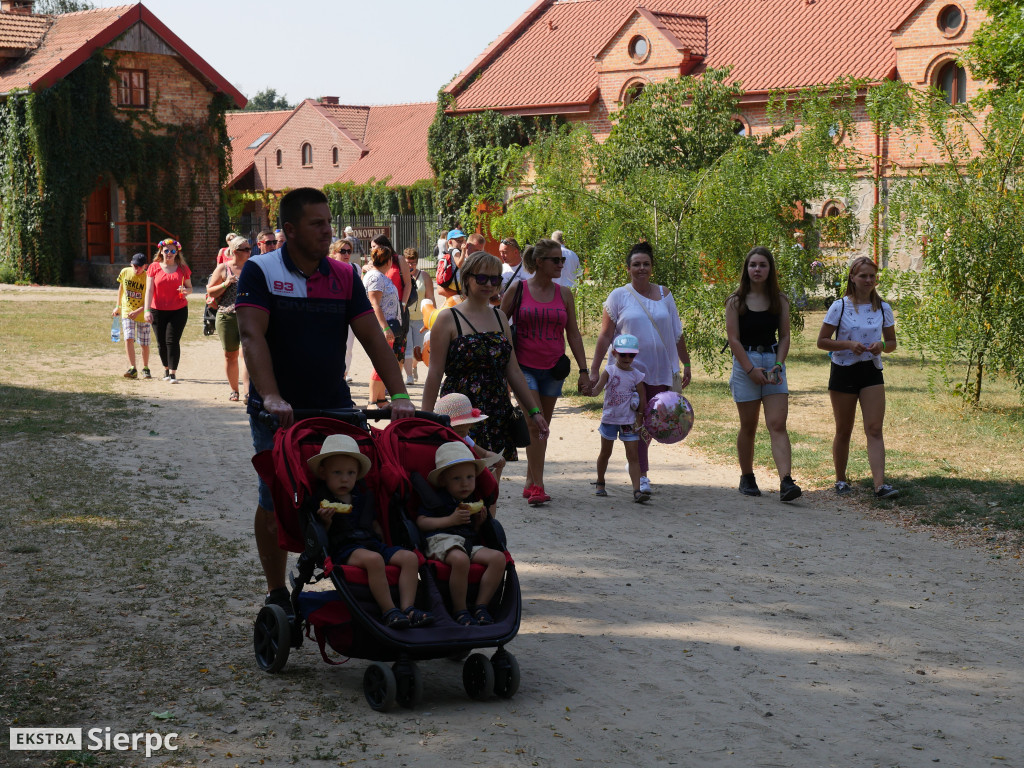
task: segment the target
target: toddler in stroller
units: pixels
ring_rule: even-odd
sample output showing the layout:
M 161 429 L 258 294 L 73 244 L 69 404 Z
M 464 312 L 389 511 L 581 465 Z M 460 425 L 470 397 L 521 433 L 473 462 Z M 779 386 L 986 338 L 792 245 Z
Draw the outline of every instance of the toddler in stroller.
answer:
M 482 545 L 478 533 L 488 513 L 476 492 L 477 476 L 489 463 L 485 460 L 476 458 L 465 443 L 452 441 L 444 444 L 437 449 L 434 468 L 426 478 L 431 485 L 441 489 L 435 506 L 421 508 L 416 520 L 417 526 L 426 536 L 426 556 L 443 562 L 452 569 L 449 586 L 455 621 L 463 626 L 488 625 L 495 623 L 486 607 L 500 585 L 504 574 L 506 559 L 502 552 Z M 467 594 L 470 563 L 483 565 L 485 570 L 480 582 L 476 604 L 470 611 L 467 607 Z
M 369 590 L 381 610 L 384 625 L 391 628 L 419 627 L 433 624 L 434 616 L 414 606 L 418 582 L 418 559 L 413 551 L 396 546 L 388 546 L 382 541 L 383 533 L 376 519 L 374 499 L 361 481 L 370 470 L 370 461 L 349 435 L 336 434 L 326 437 L 320 452 L 306 462 L 319 480 L 313 496 L 306 502 L 307 510 L 311 507 L 323 522 L 328 534 L 328 547 L 332 561 L 366 570 Z M 389 564 L 400 568 L 399 585 L 400 604 L 406 607 L 399 611 L 392 598 L 384 567 Z

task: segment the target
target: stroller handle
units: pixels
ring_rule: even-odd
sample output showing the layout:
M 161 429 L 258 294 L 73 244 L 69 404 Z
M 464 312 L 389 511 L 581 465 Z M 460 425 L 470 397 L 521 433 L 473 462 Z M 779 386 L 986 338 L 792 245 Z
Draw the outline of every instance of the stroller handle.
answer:
M 340 420 L 364 430 L 368 430 L 368 421 L 374 421 L 387 420 L 391 418 L 391 408 L 373 409 L 365 409 L 351 408 L 349 409 L 293 409 L 296 421 L 311 418 L 326 417 Z M 437 414 L 426 411 L 415 411 L 414 416 L 446 426 L 450 426 L 450 418 L 446 415 Z M 261 410 L 257 418 L 260 424 L 276 431 L 280 426 L 277 417 L 265 410 Z

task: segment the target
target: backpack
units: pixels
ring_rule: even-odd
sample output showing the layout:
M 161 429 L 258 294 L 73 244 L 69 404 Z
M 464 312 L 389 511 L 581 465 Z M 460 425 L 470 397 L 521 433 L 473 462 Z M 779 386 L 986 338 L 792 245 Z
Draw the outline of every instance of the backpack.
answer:
M 458 271 L 455 263 L 454 256 L 455 248 L 439 257 L 435 279 L 438 286 L 450 290 L 459 291 L 460 287 L 458 281 Z

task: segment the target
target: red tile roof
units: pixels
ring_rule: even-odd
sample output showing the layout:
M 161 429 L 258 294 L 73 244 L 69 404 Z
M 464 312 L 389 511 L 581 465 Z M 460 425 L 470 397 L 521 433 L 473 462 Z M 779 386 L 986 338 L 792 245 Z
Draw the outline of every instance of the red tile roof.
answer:
M 46 19 L 50 26 L 38 47 L 26 56 L 0 66 L 0 95 L 16 89 L 41 90 L 51 86 L 72 72 L 93 54 L 111 43 L 136 23 L 143 23 L 147 26 L 181 57 L 185 64 L 217 90 L 228 95 L 240 108 L 246 104 L 245 97 L 157 18 L 141 2 L 136 4 L 96 9 L 53 16 L 23 16 L 19 18 Z
M 427 158 L 427 142 L 428 130 L 434 119 L 437 106 L 435 102 L 378 106 L 369 107 L 365 130 L 364 142 L 369 152 L 345 171 L 337 181 L 365 183 L 372 179 L 381 180 L 389 179 L 389 185 L 409 185 L 420 180 L 434 177 Z
M 33 49 L 37 47 L 50 24 L 50 18 L 45 16 L 25 16 L 5 13 L 0 15 L 0 48 Z
M 919 0 L 658 0 L 567 0 L 540 0 L 450 84 L 447 90 L 457 96 L 456 109 L 510 108 L 588 103 L 598 86 L 598 76 L 593 59 L 640 4 L 656 15 L 665 27 L 683 43 L 694 38 L 693 22 L 676 21 L 668 14 L 707 18 L 708 28 L 706 66 L 733 66 L 733 79 L 741 82 L 748 93 L 828 82 L 845 75 L 880 79 L 891 74 L 897 61 L 890 34 L 920 4 Z
M 259 146 L 250 148 L 250 145 L 265 134 L 272 135 L 282 126 L 293 113 L 291 110 L 275 111 L 230 112 L 226 114 L 226 126 L 231 145 L 232 175 L 226 186 L 232 185 L 251 168 L 256 151 L 266 142 L 261 142 Z
M 697 55 L 706 55 L 708 32 L 708 23 L 707 18 L 663 13 L 652 14 L 659 24 L 678 41 L 677 48 L 686 49 Z
M 317 104 L 321 112 L 335 125 L 345 131 L 360 142 L 365 138 L 370 107 L 362 106 L 327 104 Z

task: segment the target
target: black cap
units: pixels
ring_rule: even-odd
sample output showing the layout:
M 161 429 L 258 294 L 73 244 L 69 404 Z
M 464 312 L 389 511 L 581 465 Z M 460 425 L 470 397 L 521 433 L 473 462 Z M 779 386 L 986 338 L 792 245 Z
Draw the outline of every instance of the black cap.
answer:
M 141 253 L 137 253 L 132 256 L 131 263 L 132 267 L 143 266 L 147 263 L 147 259 L 145 255 Z

